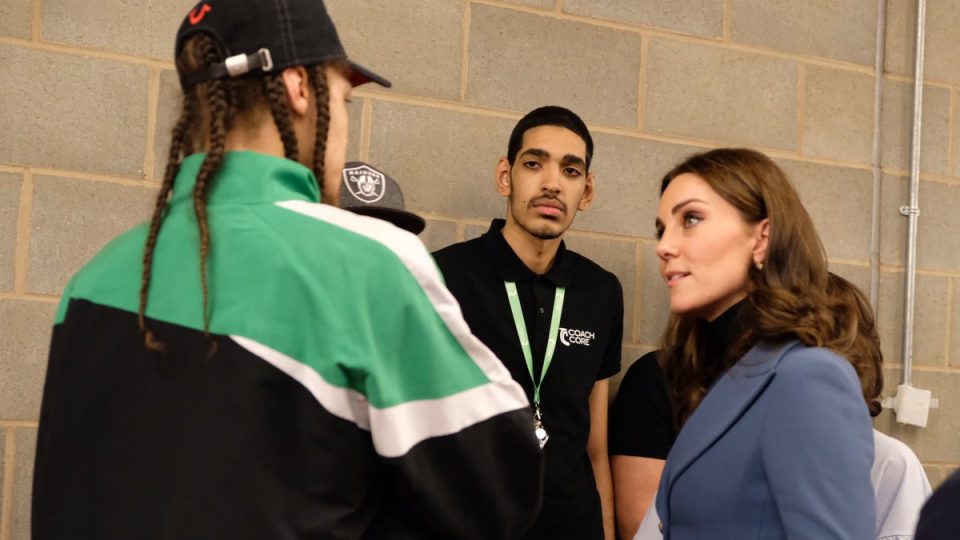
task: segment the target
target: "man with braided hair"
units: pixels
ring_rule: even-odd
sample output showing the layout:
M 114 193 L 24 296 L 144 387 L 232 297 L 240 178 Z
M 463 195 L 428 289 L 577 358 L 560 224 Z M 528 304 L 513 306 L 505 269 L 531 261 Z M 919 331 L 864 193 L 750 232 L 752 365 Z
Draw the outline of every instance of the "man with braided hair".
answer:
M 529 427 L 533 419 L 522 390 L 488 349 L 472 335 L 424 247 L 415 236 L 388 223 L 336 208 L 348 134 L 346 103 L 355 84 L 389 82 L 348 60 L 321 0 L 208 0 L 197 5 L 184 20 L 176 39 L 176 64 L 183 92 L 183 107 L 172 136 L 168 163 L 152 220 L 114 239 L 69 281 L 56 316 L 41 412 L 33 493 L 33 539 L 44 539 L 516 538 L 530 525 L 540 505 L 541 455 Z

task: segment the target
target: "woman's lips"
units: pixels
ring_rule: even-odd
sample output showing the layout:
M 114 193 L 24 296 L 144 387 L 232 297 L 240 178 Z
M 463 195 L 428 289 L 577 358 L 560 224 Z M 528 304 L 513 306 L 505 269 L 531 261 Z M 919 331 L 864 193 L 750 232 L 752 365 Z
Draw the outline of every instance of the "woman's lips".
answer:
M 690 273 L 684 272 L 670 272 L 666 274 L 665 279 L 668 287 L 672 287 L 690 275 Z

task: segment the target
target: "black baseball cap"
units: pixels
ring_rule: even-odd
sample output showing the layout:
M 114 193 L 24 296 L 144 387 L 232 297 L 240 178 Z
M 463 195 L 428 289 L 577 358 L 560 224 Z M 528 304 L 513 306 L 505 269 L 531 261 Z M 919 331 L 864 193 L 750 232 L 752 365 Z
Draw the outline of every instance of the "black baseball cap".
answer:
M 417 215 L 405 210 L 403 195 L 397 182 L 382 171 L 366 163 L 354 161 L 346 163 L 341 175 L 342 179 L 339 206 L 355 213 L 382 219 L 415 234 L 422 232 L 425 227 L 425 220 Z
M 349 60 L 340 41 L 333 22 L 321 0 L 206 0 L 198 3 L 186 16 L 177 33 L 175 55 L 179 55 L 186 40 L 195 33 L 206 32 L 224 48 L 228 57 L 225 62 L 190 73 L 180 73 L 181 84 L 184 88 L 197 83 L 217 78 L 236 77 L 257 71 L 270 72 L 296 66 L 317 64 L 332 60 L 341 60 L 350 68 L 349 81 L 355 86 L 371 81 L 385 87 L 391 87 L 390 82 L 368 69 Z

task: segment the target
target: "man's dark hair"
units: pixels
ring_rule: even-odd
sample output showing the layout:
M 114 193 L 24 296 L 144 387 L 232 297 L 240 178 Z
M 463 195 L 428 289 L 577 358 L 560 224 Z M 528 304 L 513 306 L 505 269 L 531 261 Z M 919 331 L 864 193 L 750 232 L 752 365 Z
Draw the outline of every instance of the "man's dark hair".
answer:
M 585 158 L 587 170 L 589 170 L 593 153 L 593 141 L 587 126 L 579 116 L 570 110 L 559 106 L 543 106 L 528 113 L 517 123 L 512 132 L 508 144 L 507 158 L 512 167 L 517 154 L 521 148 L 524 134 L 530 129 L 546 125 L 562 127 L 570 130 L 582 138 L 586 146 L 586 154 Z

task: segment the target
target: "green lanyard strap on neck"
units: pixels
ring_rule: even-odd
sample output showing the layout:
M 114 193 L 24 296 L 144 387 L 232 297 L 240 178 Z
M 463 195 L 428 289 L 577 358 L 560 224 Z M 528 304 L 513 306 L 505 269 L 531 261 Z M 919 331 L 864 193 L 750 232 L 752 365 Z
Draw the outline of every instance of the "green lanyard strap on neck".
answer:
M 565 294 L 565 290 L 562 286 L 556 288 L 546 350 L 539 380 L 534 375 L 534 371 L 531 347 L 515 282 L 505 282 L 505 288 L 526 364 L 534 387 L 534 405 L 539 407 L 540 399 L 540 389 L 553 358 L 559 331 L 559 326 Z

